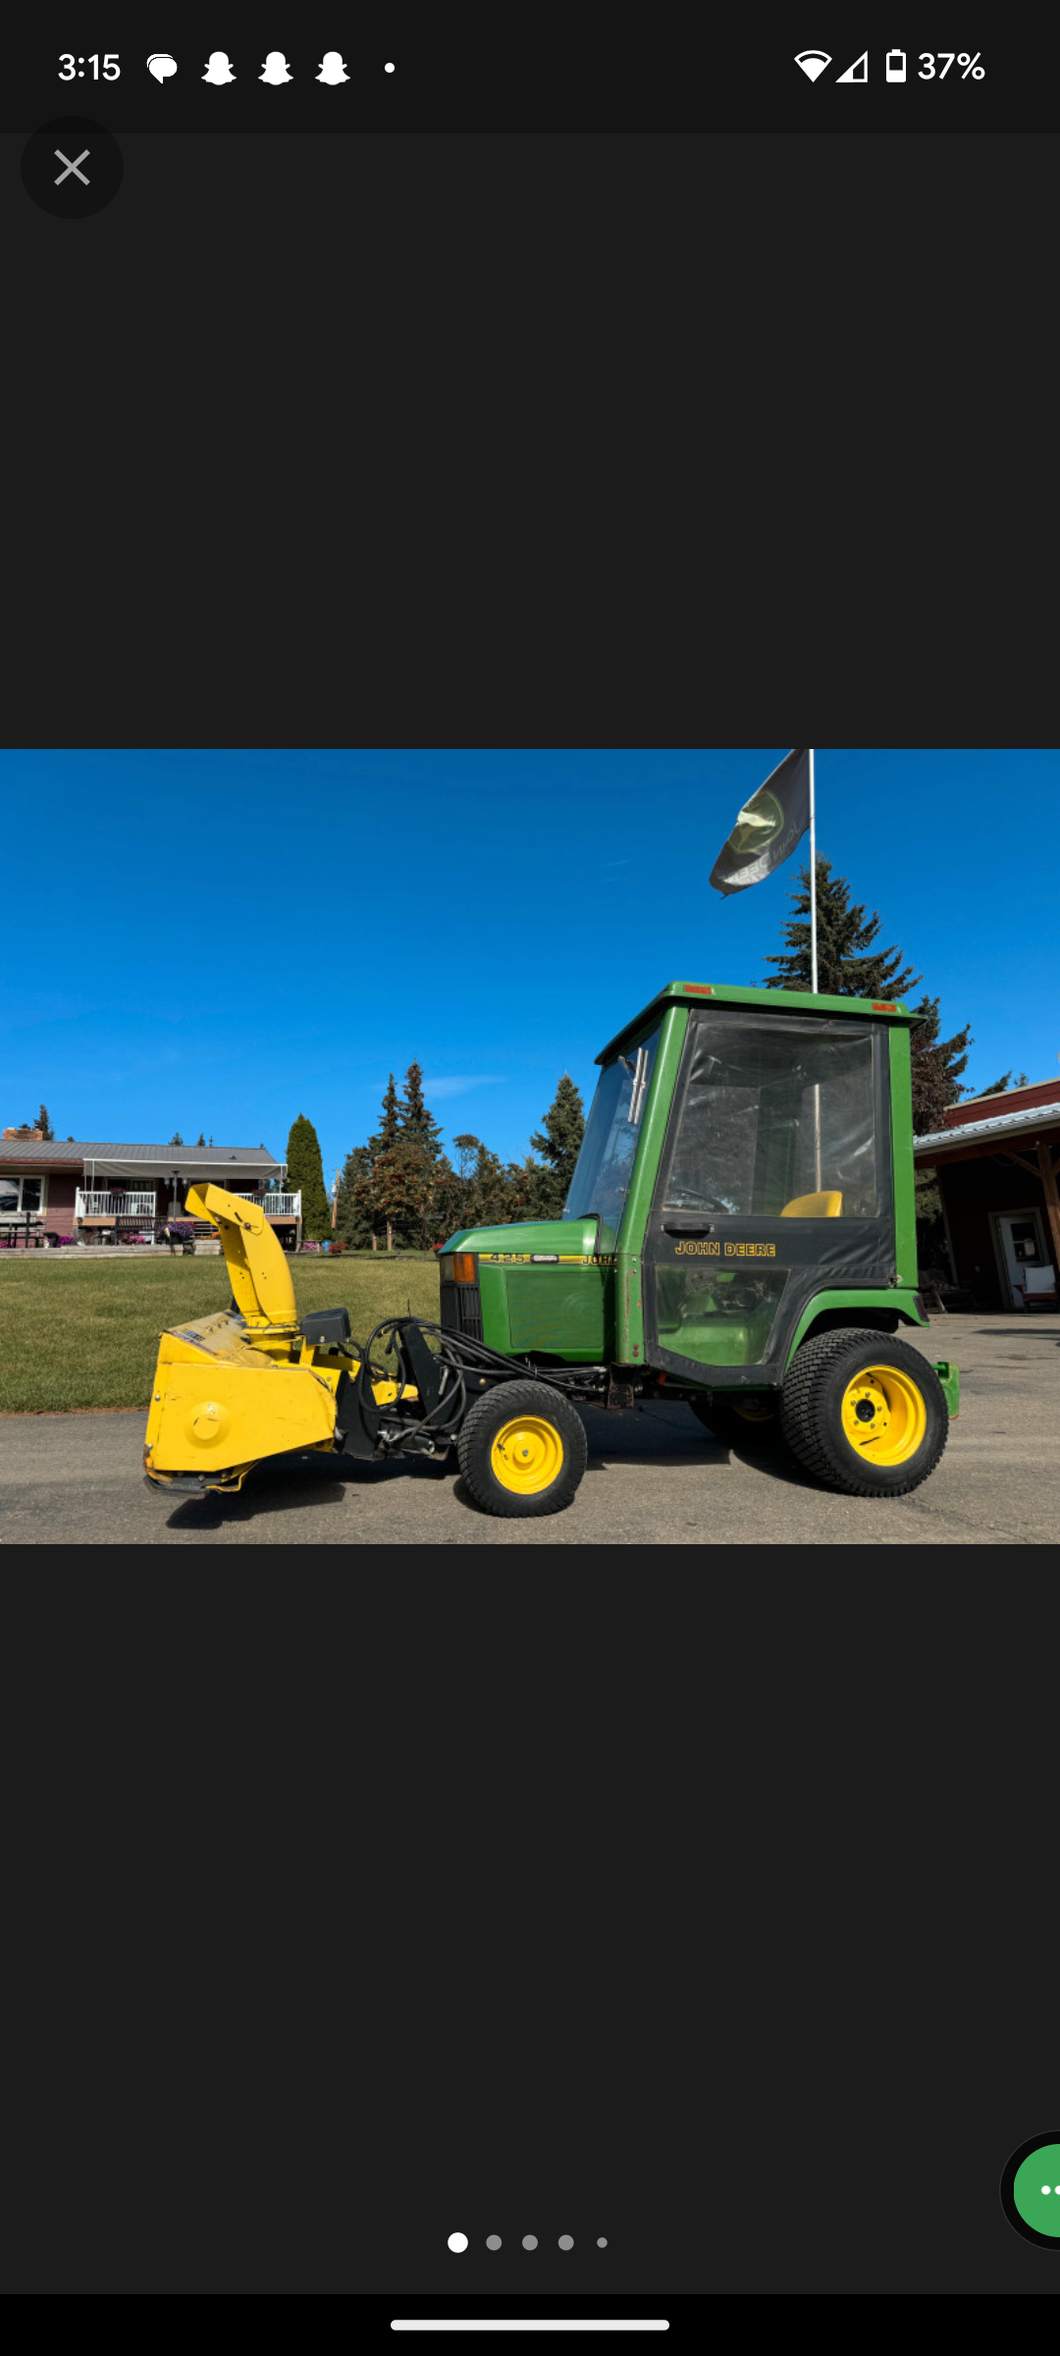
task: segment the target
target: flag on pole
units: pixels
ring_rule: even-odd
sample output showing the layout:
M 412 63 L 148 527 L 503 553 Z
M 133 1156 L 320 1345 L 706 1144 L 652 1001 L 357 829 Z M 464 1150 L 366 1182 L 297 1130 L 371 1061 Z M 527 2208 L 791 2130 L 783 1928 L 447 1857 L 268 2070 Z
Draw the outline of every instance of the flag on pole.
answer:
M 710 886 L 727 896 L 765 879 L 792 854 L 812 821 L 811 753 L 806 749 L 793 749 L 739 812 L 735 824 L 716 861 L 709 878 Z

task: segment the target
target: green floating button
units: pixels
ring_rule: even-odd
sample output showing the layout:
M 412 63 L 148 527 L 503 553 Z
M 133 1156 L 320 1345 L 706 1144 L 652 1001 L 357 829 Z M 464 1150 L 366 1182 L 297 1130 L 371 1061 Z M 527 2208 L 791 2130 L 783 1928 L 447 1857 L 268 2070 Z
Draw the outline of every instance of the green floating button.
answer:
M 1040 2248 L 1060 2248 L 1060 2129 L 1027 2140 L 1011 2154 L 1003 2171 L 1000 2188 L 1001 2203 L 1008 2221 L 1017 2233 Z
M 1025 2223 L 1039 2233 L 1060 2239 L 1060 2143 L 1043 2144 L 1022 2161 L 1014 2177 L 1013 2198 L 1016 2208 Z

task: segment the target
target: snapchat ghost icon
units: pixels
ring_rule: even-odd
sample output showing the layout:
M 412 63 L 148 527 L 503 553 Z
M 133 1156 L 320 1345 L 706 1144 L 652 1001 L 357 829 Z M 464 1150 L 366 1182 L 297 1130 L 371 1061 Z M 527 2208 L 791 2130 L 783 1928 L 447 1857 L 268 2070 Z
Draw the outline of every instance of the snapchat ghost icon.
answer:
M 326 52 L 320 70 L 316 78 L 320 83 L 331 86 L 349 81 L 349 76 L 339 52 Z
M 223 52 L 212 52 L 202 80 L 214 86 L 220 86 L 232 82 L 236 79 L 227 55 Z
M 288 69 L 286 60 L 282 52 L 269 52 L 265 61 L 263 71 L 259 77 L 260 81 L 276 86 L 289 82 L 293 79 Z

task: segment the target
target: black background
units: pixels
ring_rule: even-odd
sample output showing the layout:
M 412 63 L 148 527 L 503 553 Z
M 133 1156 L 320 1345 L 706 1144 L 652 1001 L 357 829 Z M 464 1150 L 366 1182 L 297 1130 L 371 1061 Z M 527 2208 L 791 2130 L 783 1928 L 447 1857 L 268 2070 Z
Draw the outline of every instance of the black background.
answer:
M 462 1563 L 353 1552 L 344 1566 L 272 1551 L 258 1564 L 53 1559 L 6 1565 L 3 1616 L 9 2012 L 7 2275 L 20 2288 L 351 2290 L 446 2296 L 482 2298 L 527 2288 L 523 2231 L 538 2232 L 532 2288 L 670 2299 L 684 2293 L 1050 2290 L 1060 2271 L 1006 2225 L 997 2186 L 1007 2153 L 1048 2119 L 1056 2083 L 1047 1994 L 1056 1900 L 1041 1858 L 1052 1777 L 1051 1691 L 1056 1589 L 1046 1567 L 943 1553 L 914 1562 L 882 1546 L 840 1561 L 691 1549 L 651 1561 L 593 1553 Z M 456 2228 L 472 2240 L 459 2261 L 444 2246 Z
M 1058 2108 L 1047 1995 L 1056 1924 L 1048 1845 L 1054 1592 L 1043 1566 L 948 1549 L 891 1553 L 875 1509 L 860 1556 L 678 1550 L 433 1560 L 356 1550 L 342 1568 L 270 1549 L 267 1561 L 7 1558 L 1 1599 L 7 1850 L 6 2282 L 15 2289 L 328 2290 L 490 2301 L 522 2286 L 522 2232 L 538 2232 L 534 2287 L 676 2305 L 696 2293 L 1048 2291 L 1060 2268 L 1009 2231 L 996 2191 L 1006 2154 Z M 770 715 L 828 712 L 846 741 L 1048 741 L 1052 617 L 1039 519 L 1051 384 L 1042 267 L 1054 162 L 1031 96 L 1001 137 L 711 132 L 558 122 L 540 107 L 528 135 L 178 138 L 122 129 L 123 189 L 93 220 L 57 222 L 29 204 L 18 175 L 27 114 L 0 141 L 10 362 L 8 732 L 13 743 L 739 742 Z M 328 995 L 385 989 L 387 955 L 419 959 L 427 988 L 509 990 L 515 1026 L 532 1006 L 533 975 L 477 972 L 473 904 L 496 875 L 454 825 L 454 877 L 439 877 L 439 939 L 409 939 L 372 863 L 372 813 L 335 822 L 312 910 L 285 903 L 281 825 L 273 907 L 240 901 L 240 834 L 277 821 L 246 805 L 208 811 L 209 858 L 191 858 L 175 822 L 158 831 L 174 870 L 174 957 L 182 892 L 206 893 L 253 960 L 313 955 Z M 588 880 L 585 937 L 571 944 L 572 990 L 621 957 L 636 905 L 602 912 Z M 674 845 L 662 809 L 644 813 L 642 888 L 662 889 Z M 498 812 L 494 855 L 547 858 L 528 812 Z M 609 814 L 572 813 L 588 878 Z M 945 889 L 938 829 L 908 847 Z M 47 929 L 49 814 L 43 809 L 36 892 Z M 238 1033 L 238 993 L 211 1017 Z

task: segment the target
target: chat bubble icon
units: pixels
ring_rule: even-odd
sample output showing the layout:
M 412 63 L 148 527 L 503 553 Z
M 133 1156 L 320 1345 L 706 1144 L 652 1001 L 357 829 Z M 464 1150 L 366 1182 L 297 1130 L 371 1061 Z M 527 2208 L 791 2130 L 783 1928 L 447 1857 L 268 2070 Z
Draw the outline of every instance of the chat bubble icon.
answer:
M 174 58 L 167 53 L 155 53 L 147 60 L 148 70 L 160 83 L 177 72 L 177 64 Z

